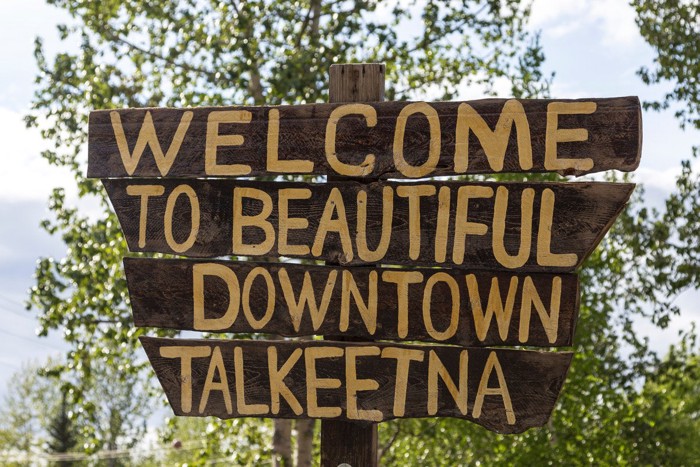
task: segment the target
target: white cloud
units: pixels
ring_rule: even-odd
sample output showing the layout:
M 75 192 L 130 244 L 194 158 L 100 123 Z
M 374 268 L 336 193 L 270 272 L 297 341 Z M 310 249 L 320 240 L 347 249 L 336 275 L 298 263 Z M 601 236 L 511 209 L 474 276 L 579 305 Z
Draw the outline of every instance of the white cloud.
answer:
M 672 317 L 668 326 L 666 329 L 661 329 L 646 319 L 636 319 L 634 325 L 634 329 L 638 336 L 643 337 L 648 337 L 650 341 L 650 347 L 655 351 L 662 355 L 666 354 L 670 346 L 678 343 L 680 334 L 689 331 L 693 324 L 700 324 L 700 311 L 696 305 L 700 296 L 700 291 L 696 290 L 688 290 L 678 296 L 676 302 L 680 309 L 680 314 Z
M 681 171 L 680 166 L 673 166 L 663 170 L 641 167 L 635 171 L 635 181 L 643 185 L 648 188 L 653 188 L 659 190 L 665 194 L 670 194 L 675 188 L 676 179 Z
M 530 21 L 531 25 L 536 28 L 541 28 L 556 22 L 560 21 L 562 17 L 570 15 L 572 11 L 581 9 L 581 6 L 586 2 L 581 0 L 535 0 L 533 3 Z
M 36 129 L 27 129 L 23 121 L 21 113 L 4 108 L 0 108 L 0 139 L 3 143 L 1 155 L 2 167 L 0 171 L 0 202 L 10 202 L 34 200 L 46 200 L 53 188 L 59 186 L 67 188 L 67 192 L 73 199 L 76 195 L 75 183 L 69 170 L 51 166 L 41 156 L 41 152 L 48 147 Z
M 472 83 L 467 83 L 466 80 L 457 86 L 455 100 L 475 100 L 493 97 L 507 98 L 512 96 L 511 81 L 505 77 L 498 77 L 493 80 L 492 91 L 496 94 L 492 96 L 486 94 L 487 89 L 486 86 Z M 429 101 L 441 100 L 442 93 L 440 85 L 430 85 L 420 88 L 419 92 L 413 94 L 411 98 Z M 485 72 L 477 72 L 473 80 L 485 79 L 487 77 Z
M 635 13 L 633 8 L 625 1 L 598 0 L 590 2 L 590 14 L 594 21 L 602 23 L 600 26 L 604 34 L 603 41 L 604 45 L 623 47 L 628 47 L 642 40 L 635 22 Z
M 580 30 L 593 26 L 602 33 L 601 40 L 602 44 L 611 47 L 625 48 L 636 44 L 641 41 L 635 21 L 635 14 L 633 9 L 626 1 L 618 0 L 534 0 L 530 23 L 534 29 L 541 29 L 547 34 L 555 38 L 564 38 Z

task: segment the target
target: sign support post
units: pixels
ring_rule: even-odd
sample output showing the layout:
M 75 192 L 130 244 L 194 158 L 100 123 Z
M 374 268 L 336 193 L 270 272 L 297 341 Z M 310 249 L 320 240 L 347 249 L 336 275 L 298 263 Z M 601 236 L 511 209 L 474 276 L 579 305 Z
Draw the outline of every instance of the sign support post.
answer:
M 321 420 L 321 465 L 335 467 L 344 463 L 353 467 L 360 466 L 377 467 L 378 423 L 363 423 L 333 420 Z M 332 65 L 330 69 L 329 90 L 329 103 L 356 102 L 379 102 L 384 100 L 385 74 L 385 65 L 380 63 L 370 64 L 348 64 Z M 350 338 L 333 337 L 333 340 L 354 340 Z M 341 179 L 329 176 L 327 181 L 336 181 Z M 335 263 L 326 262 L 330 265 Z
M 631 183 L 466 181 L 425 180 L 433 177 L 498 173 L 553 173 L 579 175 L 615 169 L 628 172 L 638 168 L 641 150 L 641 108 L 638 97 L 571 99 L 486 99 L 458 102 L 384 102 L 384 64 L 332 65 L 328 103 L 298 105 L 98 110 L 89 114 L 88 177 L 101 178 L 132 253 L 154 252 L 183 256 L 191 259 L 126 257 L 124 263 L 135 326 L 226 333 L 261 333 L 288 337 L 321 336 L 326 340 L 175 339 L 140 336 L 140 340 L 176 416 L 265 417 L 304 420 L 321 419 L 321 465 L 333 467 L 378 466 L 377 423 L 399 418 L 448 417 L 467 419 L 497 433 L 511 434 L 547 424 L 574 354 L 506 347 L 571 347 L 579 308 L 579 285 L 576 273 L 624 208 L 635 186 Z M 327 176 L 327 183 L 249 180 L 240 177 L 291 175 Z M 264 260 L 279 257 L 326 261 L 325 265 Z M 222 256 L 245 257 L 249 260 L 224 260 Z M 400 341 L 431 342 L 427 345 L 404 344 Z

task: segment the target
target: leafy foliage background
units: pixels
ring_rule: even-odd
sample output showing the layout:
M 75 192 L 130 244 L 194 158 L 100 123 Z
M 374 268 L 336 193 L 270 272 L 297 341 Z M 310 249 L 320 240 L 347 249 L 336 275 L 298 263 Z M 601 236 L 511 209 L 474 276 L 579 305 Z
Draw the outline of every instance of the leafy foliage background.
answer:
M 68 249 L 64 258 L 41 258 L 28 305 L 38 313 L 43 334 L 58 328 L 72 347 L 65 361 L 51 366 L 50 373 L 61 380 L 73 404 L 90 420 L 97 407 L 94 389 L 106 372 L 126 384 L 143 384 L 143 394 L 153 397 L 150 368 L 138 351 L 137 337 L 147 331 L 133 328 L 121 260 L 128 250 L 99 182 L 84 178 L 87 113 L 96 108 L 301 103 L 326 101 L 328 67 L 334 63 L 366 61 L 387 63 L 387 99 L 453 99 L 465 88 L 477 86 L 492 95 L 496 83 L 509 82 L 513 97 L 548 97 L 551 78 L 541 71 L 544 55 L 537 35 L 526 30 L 529 3 L 510 0 L 400 2 L 296 0 L 211 1 L 49 0 L 72 15 L 72 23 L 58 27 L 64 40 L 80 39 L 80 49 L 46 58 L 40 38 L 35 53 L 40 72 L 28 125 L 38 127 L 54 147 L 43 155 L 49 163 L 73 169 L 81 196 L 98 198 L 105 212 L 99 218 L 89 218 L 67 204 L 62 190 L 56 190 L 48 203 L 53 216 L 42 227 L 63 239 Z M 515 436 L 496 435 L 468 422 L 450 419 L 400 420 L 380 425 L 381 462 L 388 465 L 527 464 L 655 464 L 692 465 L 699 457 L 698 348 L 692 331 L 662 360 L 633 332 L 632 321 L 643 319 L 663 328 L 678 311 L 673 299 L 683 290 L 699 287 L 699 179 L 686 162 L 675 191 L 661 213 L 644 207 L 641 189 L 582 270 L 581 312 L 575 340 L 576 357 L 549 425 Z M 679 124 L 700 127 L 698 84 L 698 48 L 689 46 L 697 36 L 699 12 L 695 2 L 634 1 L 641 33 L 657 52 L 657 69 L 640 69 L 640 76 L 645 83 L 672 82 L 675 87 L 663 102 L 646 103 L 650 109 L 663 109 L 679 102 Z M 271 459 L 272 422 L 264 420 L 182 420 L 172 420 L 164 436 L 171 438 L 203 437 L 205 442 L 187 454 L 190 464 L 223 457 L 244 465 Z M 93 451 L 110 443 L 100 430 L 86 427 L 84 446 Z M 174 333 L 149 329 L 151 336 Z M 627 179 L 612 173 L 610 180 Z M 123 426 L 139 425 L 136 419 Z

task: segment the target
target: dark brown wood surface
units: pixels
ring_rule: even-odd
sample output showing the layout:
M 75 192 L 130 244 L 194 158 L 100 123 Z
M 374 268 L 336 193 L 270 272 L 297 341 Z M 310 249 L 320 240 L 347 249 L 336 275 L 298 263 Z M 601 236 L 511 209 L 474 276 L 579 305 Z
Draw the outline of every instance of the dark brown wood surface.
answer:
M 256 257 L 279 256 L 279 235 L 282 227 L 288 232 L 286 256 L 336 261 L 342 265 L 374 263 L 455 266 L 473 269 L 496 269 L 504 267 L 514 270 L 561 272 L 574 270 L 593 250 L 627 202 L 635 185 L 597 182 L 581 183 L 541 183 L 377 182 L 365 184 L 354 182 L 316 184 L 222 180 L 112 180 L 103 181 L 120 222 L 130 250 L 181 254 L 193 257 L 212 257 L 236 254 Z M 287 218 L 295 221 L 279 220 L 278 195 L 282 189 L 308 190 L 309 199 L 289 199 Z M 357 242 L 366 237 L 365 250 L 378 250 L 384 232 L 387 249 L 369 260 L 362 259 Z M 262 216 L 266 228 L 233 221 L 234 209 L 247 221 Z M 398 194 L 415 189 L 433 193 L 415 199 L 413 209 L 409 197 Z M 383 194 L 388 192 L 394 205 L 387 204 L 387 222 L 383 221 Z M 269 198 L 267 203 L 240 194 L 246 192 Z M 358 204 L 366 211 L 366 222 L 358 222 Z M 501 258 L 521 256 L 521 260 L 506 264 L 497 254 L 496 245 Z M 133 194 L 144 190 L 164 194 L 145 197 Z M 440 202 L 440 189 L 450 197 L 448 202 Z M 494 215 L 498 198 L 501 202 L 502 214 Z M 199 206 L 200 215 L 193 215 L 192 202 Z M 495 241 L 496 225 L 500 225 L 500 241 Z M 468 208 L 458 210 L 460 198 Z M 479 191 L 478 197 L 460 196 Z M 345 239 L 333 229 L 346 231 Z M 193 217 L 198 224 L 198 231 L 193 230 Z M 147 218 L 140 207 L 147 204 Z M 168 199 L 171 207 L 170 219 L 167 214 Z M 458 223 L 462 234 L 454 235 Z M 247 246 L 234 248 L 235 241 Z M 237 192 L 241 201 L 233 203 Z M 549 216 L 543 215 L 549 205 Z M 260 213 L 268 208 L 271 214 Z
M 469 419 L 491 430 L 503 433 L 517 433 L 546 423 L 563 384 L 572 356 L 569 352 L 539 352 L 518 350 L 456 347 L 320 341 L 190 340 L 141 337 L 141 341 L 176 415 L 187 416 L 216 416 L 222 418 L 248 416 L 379 421 L 397 418 L 437 416 Z M 401 361 L 408 367 L 398 372 Z M 271 370 L 279 374 L 271 379 Z M 453 384 L 450 391 L 447 379 Z
M 320 422 L 320 459 L 322 467 L 335 467 L 342 464 L 358 466 L 377 467 L 379 459 L 378 454 L 378 424 L 326 419 Z M 382 63 L 371 63 L 369 64 L 333 64 L 329 70 L 329 103 L 351 102 L 384 102 L 385 78 L 386 65 Z M 354 340 L 350 337 L 333 336 L 324 336 L 328 340 Z M 332 176 L 326 177 L 328 182 L 338 181 L 340 177 Z M 338 265 L 332 261 L 326 261 L 326 265 Z
M 487 99 L 465 102 L 433 102 L 419 107 L 432 114 L 434 159 L 430 159 L 431 133 L 427 113 L 406 113 L 403 143 L 403 158 L 407 166 L 432 167 L 427 173 L 412 173 L 397 165 L 394 154 L 401 149 L 395 144 L 398 117 L 411 102 L 381 102 L 365 103 L 376 115 L 376 125 L 369 125 L 366 116 L 357 114 L 342 116 L 337 123 L 335 132 L 328 130 L 329 117 L 342 103 L 265 107 L 204 107 L 188 109 L 126 109 L 93 111 L 89 117 L 88 176 L 98 178 L 121 177 L 193 177 L 220 176 L 222 172 L 231 176 L 250 176 L 280 173 L 305 173 L 374 178 L 410 178 L 471 173 L 514 172 L 558 172 L 568 174 L 578 174 L 615 169 L 630 172 L 638 167 L 641 151 L 641 110 L 637 96 L 603 99 L 559 100 L 512 100 L 505 110 L 506 99 Z M 486 153 L 480 139 L 462 123 L 457 133 L 460 104 L 467 104 L 485 122 L 479 137 L 496 144 Z M 337 154 L 338 161 L 353 167 L 361 166 L 369 154 L 374 154 L 374 162 L 367 161 L 367 171 L 350 175 L 338 170 L 326 154 Z M 497 127 L 503 112 L 506 119 L 525 115 L 526 122 L 517 132 L 513 124 L 505 125 L 508 131 L 492 136 L 487 133 Z M 208 121 L 212 112 L 244 112 L 246 117 L 223 117 L 213 133 Z M 548 142 L 556 145 L 553 153 L 560 159 L 575 159 L 571 164 L 545 163 L 545 149 Z M 150 144 L 143 138 L 141 149 L 135 150 L 144 121 L 154 123 L 145 130 L 153 136 Z M 157 138 L 159 150 L 171 163 L 157 165 L 152 146 Z M 466 167 L 455 163 L 456 148 L 469 159 Z M 270 164 L 271 157 L 276 161 L 308 161 L 314 165 L 293 163 Z M 211 163 L 219 165 L 218 169 L 206 168 L 207 146 Z M 521 163 L 520 157 L 531 149 L 531 162 Z M 279 117 L 279 127 L 269 125 L 271 114 Z M 334 152 L 325 146 L 336 134 Z M 556 121 L 552 116 L 557 105 L 562 107 Z M 123 132 L 120 149 L 117 136 L 120 127 Z M 123 162 L 134 156 L 133 167 Z M 584 159 L 590 159 L 591 164 L 577 165 Z M 487 156 L 503 162 L 492 164 Z M 584 103 L 582 109 L 576 110 L 577 103 Z M 231 165 L 238 165 L 231 173 Z
M 571 345 L 578 311 L 578 280 L 575 274 L 517 274 L 505 272 L 420 269 L 405 270 L 393 268 L 358 267 L 350 268 L 272 263 L 125 258 L 124 263 L 135 326 L 216 332 L 267 333 L 289 336 L 314 335 L 348 336 L 379 340 L 413 340 L 473 346 L 518 345 L 550 347 Z M 349 305 L 343 314 L 343 291 L 356 287 L 363 307 L 370 302 L 374 290 L 375 306 L 366 320 L 352 294 L 345 294 Z M 195 322 L 194 275 L 203 287 L 198 288 L 201 306 Z M 534 303 L 542 303 L 545 314 L 543 319 Z M 397 282 L 405 284 L 406 292 L 400 292 Z M 225 323 L 216 320 L 227 316 L 233 318 Z M 300 300 L 305 294 L 313 304 Z M 243 310 L 242 302 L 249 306 L 249 312 Z M 270 296 L 273 304 L 267 317 Z M 268 291 L 267 275 L 273 288 Z M 313 290 L 313 299 L 306 294 Z M 523 308 L 528 310 L 523 319 Z M 558 315 L 552 315 L 553 307 Z
M 328 95 L 330 103 L 370 102 L 372 103 L 383 102 L 385 98 L 385 75 L 386 65 L 382 63 L 347 63 L 345 64 L 332 64 L 329 69 L 329 88 Z

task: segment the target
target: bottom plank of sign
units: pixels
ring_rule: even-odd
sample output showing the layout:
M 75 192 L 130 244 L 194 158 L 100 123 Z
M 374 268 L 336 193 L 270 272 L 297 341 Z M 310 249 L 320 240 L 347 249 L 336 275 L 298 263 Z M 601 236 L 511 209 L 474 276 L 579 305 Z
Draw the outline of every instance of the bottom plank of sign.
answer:
M 467 419 L 499 433 L 517 433 L 546 423 L 562 387 L 572 356 L 570 352 L 541 352 L 501 349 L 319 341 L 202 340 L 171 339 L 142 337 L 141 342 L 176 414 L 185 416 L 315 418 L 377 422 L 400 417 L 455 417 Z

